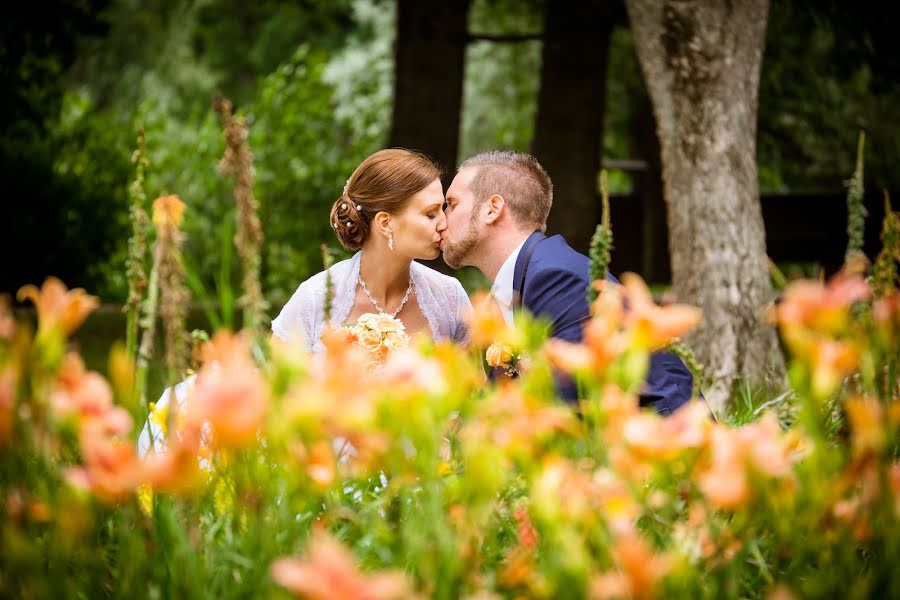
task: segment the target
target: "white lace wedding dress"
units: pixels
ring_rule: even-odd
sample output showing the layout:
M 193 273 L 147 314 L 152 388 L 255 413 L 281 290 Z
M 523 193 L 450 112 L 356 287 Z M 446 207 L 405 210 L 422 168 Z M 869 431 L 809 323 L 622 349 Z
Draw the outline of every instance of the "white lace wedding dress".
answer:
M 469 340 L 467 315 L 471 310 L 470 300 L 458 280 L 413 261 L 410 269 L 417 301 L 428 323 L 434 341 L 452 339 L 465 346 Z M 322 271 L 302 283 L 272 323 L 272 331 L 279 338 L 288 342 L 303 340 L 307 348 L 317 353 L 324 349 L 320 339 L 325 327 L 325 309 L 326 272 Z M 360 256 L 358 251 L 352 258 L 335 264 L 330 269 L 334 293 L 331 320 L 332 327 L 339 327 L 344 324 L 352 309 L 359 272 Z M 165 450 L 163 429 L 148 419 L 139 437 L 138 450 L 141 456 Z M 180 411 L 184 409 L 196 377 L 192 376 L 165 390 L 156 404 L 157 408 L 165 408 L 175 399 Z
M 275 336 L 287 342 L 303 340 L 307 348 L 317 353 L 324 349 L 320 339 L 325 327 L 325 297 L 327 272 L 331 274 L 334 296 L 332 307 L 330 325 L 336 328 L 345 324 L 353 306 L 359 273 L 361 252 L 357 252 L 352 258 L 335 264 L 329 270 L 318 273 L 301 284 L 272 323 L 272 330 Z M 428 323 L 432 338 L 436 341 L 452 339 L 465 346 L 469 340 L 467 316 L 471 309 L 470 300 L 458 280 L 416 262 L 412 262 L 410 270 L 417 302 Z

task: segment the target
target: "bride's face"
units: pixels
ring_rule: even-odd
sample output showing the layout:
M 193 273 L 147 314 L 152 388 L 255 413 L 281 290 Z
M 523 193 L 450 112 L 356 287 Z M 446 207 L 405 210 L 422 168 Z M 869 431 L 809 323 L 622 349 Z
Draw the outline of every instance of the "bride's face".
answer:
M 404 209 L 392 216 L 391 224 L 394 240 L 394 251 L 417 259 L 432 260 L 439 256 L 442 233 L 446 228 L 446 218 L 443 211 L 444 198 L 442 185 L 440 179 L 435 179 L 431 184 L 411 197 Z

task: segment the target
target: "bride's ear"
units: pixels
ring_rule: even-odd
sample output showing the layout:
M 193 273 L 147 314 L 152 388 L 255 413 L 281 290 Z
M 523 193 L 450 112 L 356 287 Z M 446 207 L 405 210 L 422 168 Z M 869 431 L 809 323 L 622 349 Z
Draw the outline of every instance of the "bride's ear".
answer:
M 505 200 L 500 194 L 493 194 L 488 200 L 486 204 L 486 211 L 484 220 L 486 224 L 492 224 L 497 221 L 506 208 Z
M 390 214 L 384 211 L 379 211 L 373 218 L 371 222 L 371 227 L 386 238 L 392 233 L 391 224 L 391 218 Z

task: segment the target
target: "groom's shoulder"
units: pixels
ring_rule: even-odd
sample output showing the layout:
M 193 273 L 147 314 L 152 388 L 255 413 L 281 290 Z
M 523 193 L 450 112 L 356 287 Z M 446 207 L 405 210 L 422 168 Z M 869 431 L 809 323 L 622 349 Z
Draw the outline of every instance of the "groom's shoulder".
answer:
M 581 278 L 587 278 L 589 270 L 589 261 L 588 257 L 578 252 L 571 247 L 562 236 L 557 234 L 546 238 L 536 247 L 529 265 L 529 271 L 537 272 L 548 271 L 564 271 L 569 272 Z

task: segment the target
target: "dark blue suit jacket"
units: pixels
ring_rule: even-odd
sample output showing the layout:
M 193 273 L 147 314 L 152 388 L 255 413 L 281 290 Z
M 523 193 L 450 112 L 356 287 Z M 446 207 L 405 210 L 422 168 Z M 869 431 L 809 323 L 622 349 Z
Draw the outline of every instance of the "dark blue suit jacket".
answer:
M 590 318 L 587 293 L 589 282 L 589 258 L 571 248 L 560 235 L 548 237 L 536 231 L 524 242 L 516 262 L 513 287 L 514 304 L 518 301 L 533 314 L 551 320 L 551 337 L 574 342 L 581 342 L 584 323 Z M 640 406 L 651 406 L 661 415 L 668 415 L 691 399 L 693 382 L 692 375 L 679 357 L 669 352 L 657 352 L 652 354 L 646 383 L 640 394 Z M 577 401 L 577 391 L 574 384 L 559 385 L 559 393 L 568 402 Z M 607 274 L 607 279 L 617 281 L 612 275 Z

